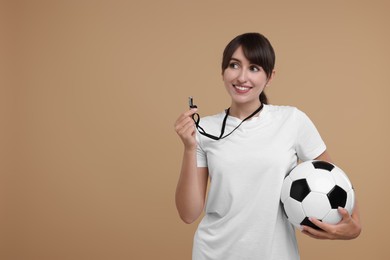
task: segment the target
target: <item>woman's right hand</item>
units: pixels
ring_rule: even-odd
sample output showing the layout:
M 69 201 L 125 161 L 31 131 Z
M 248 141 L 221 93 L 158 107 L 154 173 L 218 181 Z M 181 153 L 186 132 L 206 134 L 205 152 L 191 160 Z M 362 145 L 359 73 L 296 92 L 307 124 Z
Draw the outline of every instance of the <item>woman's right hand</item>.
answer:
M 197 108 L 193 108 L 181 114 L 174 124 L 175 130 L 181 139 L 186 149 L 195 149 L 197 145 L 195 135 L 196 131 L 194 119 L 193 121 L 192 116 L 193 115 L 197 112 Z

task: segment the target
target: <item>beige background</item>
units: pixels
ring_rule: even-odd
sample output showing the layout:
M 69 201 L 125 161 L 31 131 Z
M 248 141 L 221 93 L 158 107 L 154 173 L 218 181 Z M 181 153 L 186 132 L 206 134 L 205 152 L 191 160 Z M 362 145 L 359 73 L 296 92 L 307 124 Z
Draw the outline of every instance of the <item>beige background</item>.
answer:
M 274 45 L 277 55 L 277 77 L 267 92 L 272 103 L 298 106 L 312 118 L 323 137 L 335 162 L 347 172 L 353 182 L 359 198 L 364 229 L 359 239 L 352 241 L 317 241 L 298 234 L 302 259 L 387 259 L 390 254 L 387 240 L 389 207 L 389 181 L 388 154 L 390 126 L 389 122 L 390 6 L 389 1 L 284 1 L 151 1 L 38 1 L 2 1 L 0 8 L 0 69 L 0 125 L 0 259 L 52 260 L 79 259 L 190 259 L 192 239 L 196 224 L 186 225 L 179 220 L 174 203 L 174 194 L 181 157 L 182 145 L 173 130 L 173 124 L 179 113 L 187 108 L 187 95 L 193 95 L 202 115 L 219 112 L 230 104 L 220 77 L 221 52 L 228 41 L 238 34 L 251 31 L 263 32 Z

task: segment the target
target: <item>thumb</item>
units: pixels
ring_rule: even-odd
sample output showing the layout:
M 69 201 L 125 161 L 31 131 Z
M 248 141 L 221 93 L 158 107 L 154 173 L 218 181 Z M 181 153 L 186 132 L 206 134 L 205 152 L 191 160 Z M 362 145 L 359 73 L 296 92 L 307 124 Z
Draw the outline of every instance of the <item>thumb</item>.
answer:
M 349 213 L 345 208 L 339 207 L 338 206 L 338 211 L 341 215 L 343 220 L 344 219 L 348 219 L 350 217 Z

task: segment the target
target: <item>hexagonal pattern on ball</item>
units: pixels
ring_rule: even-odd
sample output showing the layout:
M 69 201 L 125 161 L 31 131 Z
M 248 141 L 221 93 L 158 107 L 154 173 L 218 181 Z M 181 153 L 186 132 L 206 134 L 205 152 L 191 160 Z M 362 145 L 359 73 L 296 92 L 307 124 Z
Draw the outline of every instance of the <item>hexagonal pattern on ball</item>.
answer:
M 338 209 L 331 209 L 328 214 L 324 217 L 322 221 L 326 223 L 332 224 L 336 224 L 340 222 L 342 218 L 340 212 L 339 214 Z
M 306 216 L 301 203 L 291 198 L 288 198 L 284 204 L 284 208 L 287 216 L 290 222 L 299 223 L 306 217 L 304 216 Z
M 290 223 L 297 228 L 301 228 L 301 223 L 311 225 L 316 228 L 308 219 L 308 217 L 314 217 L 325 223 L 335 224 L 339 222 L 342 218 L 337 208 L 340 206 L 344 207 L 351 215 L 352 213 L 355 201 L 355 196 L 352 184 L 345 173 L 335 165 L 327 162 L 319 161 L 306 161 L 297 165 L 286 177 L 283 183 L 280 198 L 282 202 L 283 209 Z
M 336 167 L 331 173 L 336 183 L 347 192 L 351 190 L 352 189 L 352 185 L 349 179 L 345 173 L 340 169 Z
M 302 205 L 302 207 L 304 211 L 308 217 L 314 217 L 318 219 L 323 219 L 328 213 L 331 209 L 331 206 L 328 199 L 327 195 L 320 193 L 312 192 L 303 200 Z
M 332 175 L 331 175 L 329 171 L 317 169 L 317 171 L 313 174 L 307 177 L 307 181 L 311 190 L 316 192 L 320 192 L 326 194 L 336 185 Z
M 302 164 L 298 164 L 288 175 L 291 179 L 293 181 L 300 179 L 306 178 L 312 174 L 314 170 L 314 168 L 312 164 L 310 163 L 300 163 Z

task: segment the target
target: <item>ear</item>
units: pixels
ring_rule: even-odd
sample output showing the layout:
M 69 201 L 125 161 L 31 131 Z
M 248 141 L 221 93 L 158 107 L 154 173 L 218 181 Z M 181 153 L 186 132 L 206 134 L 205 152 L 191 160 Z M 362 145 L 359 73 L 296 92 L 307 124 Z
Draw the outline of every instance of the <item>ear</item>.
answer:
M 266 86 L 266 87 L 270 86 L 273 79 L 275 76 L 275 72 L 276 74 L 275 70 L 273 70 L 270 76 L 267 81 Z

